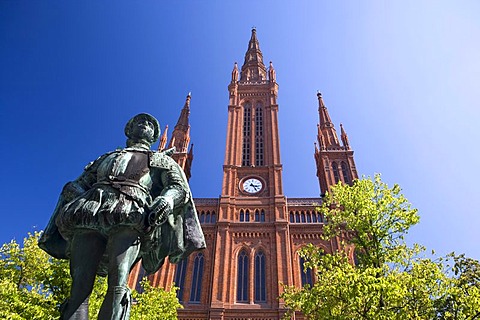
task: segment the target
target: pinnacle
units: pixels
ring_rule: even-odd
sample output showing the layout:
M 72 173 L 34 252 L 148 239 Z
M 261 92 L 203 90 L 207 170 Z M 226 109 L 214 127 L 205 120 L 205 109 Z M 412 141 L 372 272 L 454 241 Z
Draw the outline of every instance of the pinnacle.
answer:
M 261 81 L 266 80 L 267 76 L 266 68 L 263 62 L 263 56 L 259 46 L 259 42 L 256 35 L 256 29 L 252 27 L 252 32 L 251 37 L 249 41 L 248 48 L 245 57 L 244 63 L 241 69 L 241 81 Z

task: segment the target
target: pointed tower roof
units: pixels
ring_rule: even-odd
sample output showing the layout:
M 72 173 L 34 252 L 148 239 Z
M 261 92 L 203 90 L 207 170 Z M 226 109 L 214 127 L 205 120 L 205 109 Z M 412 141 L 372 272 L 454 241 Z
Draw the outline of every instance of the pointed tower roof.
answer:
M 321 92 L 317 92 L 317 96 L 319 103 L 319 109 L 318 107 L 320 122 L 320 126 L 321 128 L 330 127 L 334 127 L 326 107 L 323 100 Z
M 187 151 L 190 139 L 190 127 L 189 123 L 190 107 L 191 93 L 188 93 L 185 103 L 177 122 L 172 133 L 172 136 L 169 144 L 169 148 L 174 147 L 176 148 L 176 153 L 186 153 Z
M 174 130 L 178 129 L 185 130 L 189 127 L 190 104 L 191 97 L 191 93 L 189 92 L 186 98 L 186 100 L 183 108 L 179 117 L 176 125 Z
M 321 150 L 323 146 L 323 148 L 327 149 L 330 147 L 340 147 L 337 134 L 326 107 L 323 101 L 322 94 L 319 92 L 317 92 L 317 96 L 319 103 L 318 111 L 319 115 L 318 134 L 317 138 L 319 142 Z
M 168 135 L 168 125 L 166 125 L 163 133 L 160 139 L 160 142 L 158 146 L 158 151 L 163 151 L 165 148 L 167 143 Z
M 240 81 L 243 82 L 251 81 L 255 82 L 260 81 L 266 81 L 267 70 L 263 62 L 263 56 L 259 46 L 259 41 L 258 41 L 255 28 L 253 28 L 247 51 L 245 55 L 244 63 L 241 69 L 241 74 Z

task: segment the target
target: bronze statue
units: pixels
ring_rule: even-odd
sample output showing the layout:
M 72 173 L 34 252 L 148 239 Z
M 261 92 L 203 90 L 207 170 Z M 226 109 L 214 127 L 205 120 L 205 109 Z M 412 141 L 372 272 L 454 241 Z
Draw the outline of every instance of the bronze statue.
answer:
M 142 258 L 142 265 L 148 274 L 156 272 L 161 266 L 168 255 L 170 262 L 175 263 L 186 257 L 193 251 L 205 248 L 205 240 L 200 226 L 187 180 L 182 169 L 170 156 L 173 150 L 159 152 L 150 150 L 151 145 L 158 139 L 160 132 L 158 121 L 152 116 L 144 113 L 135 116 L 126 125 L 127 147 L 103 155 L 88 165 L 79 177 L 65 185 L 53 214 L 39 242 L 39 246 L 55 258 L 70 259 L 70 271 L 72 279 L 71 295 L 61 306 L 61 320 L 88 319 L 88 298 L 92 290 L 96 275 L 108 276 L 108 289 L 98 316 L 99 320 L 128 320 L 131 302 L 130 293 L 127 283 L 130 270 Z

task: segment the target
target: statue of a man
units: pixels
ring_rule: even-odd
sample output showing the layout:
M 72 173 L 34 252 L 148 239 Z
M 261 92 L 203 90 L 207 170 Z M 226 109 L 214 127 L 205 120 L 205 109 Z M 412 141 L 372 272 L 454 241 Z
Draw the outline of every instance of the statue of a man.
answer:
M 193 251 L 205 248 L 205 242 L 187 181 L 182 169 L 169 155 L 173 150 L 158 152 L 150 150 L 151 145 L 158 139 L 160 132 L 158 121 L 152 116 L 144 113 L 135 116 L 126 124 L 127 147 L 103 155 L 88 165 L 77 179 L 66 184 L 61 194 L 56 208 L 39 242 L 39 246 L 54 257 L 70 260 L 70 271 L 72 279 L 71 296 L 61 305 L 61 319 L 88 319 L 88 298 L 92 290 L 96 275 L 108 276 L 108 290 L 98 316 L 100 320 L 128 320 L 131 300 L 127 282 L 130 270 L 138 260 L 142 259 L 142 265 L 148 274 L 156 272 L 161 266 L 168 255 L 170 262 L 175 263 L 186 257 Z

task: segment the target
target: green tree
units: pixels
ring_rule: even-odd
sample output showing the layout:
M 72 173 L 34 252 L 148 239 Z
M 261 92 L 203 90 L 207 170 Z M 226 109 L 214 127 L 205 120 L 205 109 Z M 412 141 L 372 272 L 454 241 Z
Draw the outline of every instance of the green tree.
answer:
M 177 287 L 173 287 L 170 291 L 166 291 L 162 288 L 158 288 L 152 287 L 148 280 L 144 278 L 141 284 L 143 289 L 143 293 L 133 292 L 133 299 L 137 302 L 132 309 L 130 320 L 172 320 L 177 319 L 177 308 L 184 308 L 179 302 L 176 295 Z
M 448 255 L 443 260 L 444 265 L 446 265 L 449 278 L 448 286 L 446 292 L 443 297 L 435 301 L 439 319 L 480 319 L 480 265 L 479 261 L 466 257 L 463 254 L 458 256 L 452 253 Z
M 0 251 L 0 319 L 24 320 L 49 319 L 59 319 L 59 306 L 69 295 L 71 280 L 69 273 L 69 265 L 67 260 L 54 259 L 38 247 L 39 231 L 27 236 L 23 241 L 23 247 L 14 240 L 1 246 Z M 152 288 L 148 282 L 145 278 L 143 282 L 144 293 L 134 291 L 132 295 L 135 303 L 132 307 L 131 320 L 150 319 L 177 319 L 177 308 L 181 307 L 175 294 L 176 288 L 166 291 L 161 288 Z M 105 278 L 97 277 L 95 285 L 89 301 L 89 310 L 90 316 L 93 320 L 98 313 L 107 287 Z
M 300 254 L 306 261 L 305 265 L 314 271 L 316 279 L 314 286 L 301 288 L 287 287 L 281 296 L 289 310 L 287 317 L 294 311 L 300 311 L 310 319 L 474 319 L 478 316 L 480 297 L 479 287 L 480 269 L 477 261 L 453 254 L 445 258 L 433 260 L 424 256 L 424 248 L 418 245 L 407 246 L 404 239 L 410 227 L 419 222 L 417 211 L 402 194 L 399 186 L 395 185 L 390 189 L 377 175 L 372 179 L 356 180 L 352 186 L 341 184 L 332 187 L 331 192 L 327 194 L 320 210 L 328 221 L 324 227 L 324 239 L 339 237 L 342 241 L 345 250 L 327 255 L 319 248 L 312 245 L 306 247 Z
M 68 269 L 68 262 L 49 258 L 48 254 L 39 249 L 37 244 L 39 233 L 37 232 L 25 238 L 22 247 L 14 240 L 3 245 L 0 250 L 0 318 L 5 319 L 53 319 L 59 317 L 58 306 L 68 295 L 70 280 Z

